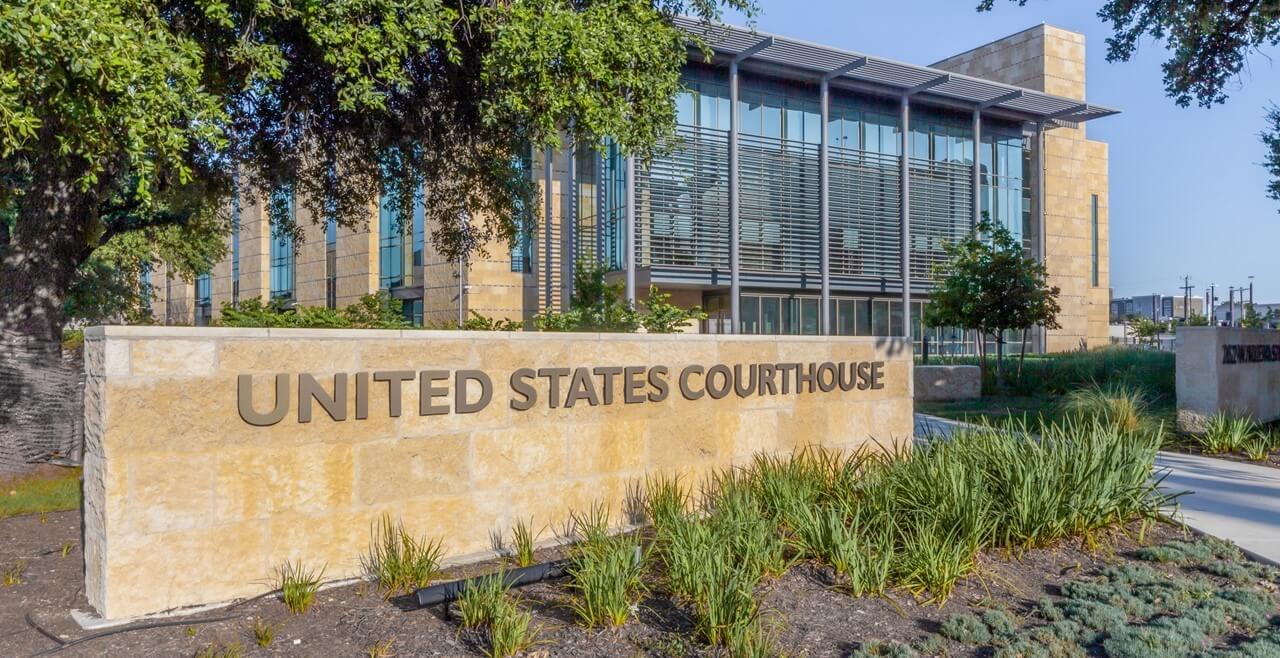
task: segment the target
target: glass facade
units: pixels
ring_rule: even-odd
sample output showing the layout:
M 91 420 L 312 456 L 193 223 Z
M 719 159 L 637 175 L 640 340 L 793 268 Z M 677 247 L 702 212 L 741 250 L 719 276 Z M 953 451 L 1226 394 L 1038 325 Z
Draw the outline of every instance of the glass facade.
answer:
M 981 143 L 975 148 L 972 112 L 912 102 L 906 154 L 902 151 L 901 104 L 895 97 L 831 88 L 828 129 L 829 271 L 833 294 L 829 316 L 834 334 L 878 336 L 902 335 L 909 321 L 919 349 L 927 336 L 933 355 L 975 351 L 974 337 L 956 329 L 925 327 L 922 321 L 929 283 L 944 272 L 947 245 L 972 231 L 975 205 L 993 221 L 1008 228 L 1029 249 L 1038 245 L 1033 196 L 1033 141 L 1023 123 L 983 116 Z M 738 133 L 739 248 L 743 285 L 787 290 L 741 296 L 741 332 L 764 334 L 816 334 L 820 332 L 821 170 L 822 118 L 818 85 L 743 72 L 739 78 Z M 636 166 L 636 268 L 650 268 L 655 284 L 664 280 L 725 289 L 730 262 L 729 169 L 731 106 L 727 69 L 689 63 L 682 72 L 683 90 L 676 96 L 676 136 L 648 163 Z M 625 161 L 614 144 L 607 141 L 602 150 L 580 148 L 576 154 L 579 188 L 576 254 L 616 270 L 624 269 Z M 907 314 L 893 291 L 902 284 L 902 165 L 910 175 L 911 275 L 917 300 Z M 728 295 L 707 292 L 703 306 L 710 315 L 702 330 L 717 333 L 730 329 Z M 521 264 L 521 255 L 512 252 L 513 271 Z
M 381 289 L 390 289 L 413 284 L 413 267 L 423 265 L 424 218 L 425 208 L 422 193 L 415 194 L 412 216 L 407 222 L 401 215 L 398 203 L 393 193 L 385 192 L 380 196 L 379 211 L 379 272 Z
M 516 272 L 530 273 L 532 266 L 532 242 L 533 236 L 526 226 L 521 225 L 515 242 L 512 246 L 510 255 L 511 271 Z M 526 148 L 524 153 L 518 160 L 516 164 L 527 180 L 532 175 L 532 154 L 530 149 Z
M 195 303 L 194 316 L 194 322 L 196 326 L 208 326 L 212 316 L 212 282 L 210 273 L 205 273 L 200 275 L 195 279 L 194 290 Z
M 292 300 L 295 296 L 295 249 L 292 231 L 296 224 L 294 192 L 290 186 L 282 186 L 273 190 L 269 204 L 271 237 L 270 256 L 270 298 L 275 299 Z
M 238 306 L 240 283 L 240 239 L 241 217 L 241 205 L 238 187 L 233 189 L 231 217 L 231 234 L 232 302 L 233 306 Z

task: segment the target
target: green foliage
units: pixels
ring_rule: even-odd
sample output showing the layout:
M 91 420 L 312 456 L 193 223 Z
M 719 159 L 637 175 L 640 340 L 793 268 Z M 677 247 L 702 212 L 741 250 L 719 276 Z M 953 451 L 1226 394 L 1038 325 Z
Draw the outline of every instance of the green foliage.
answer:
M 410 594 L 427 585 L 439 572 L 443 548 L 440 540 L 431 540 L 426 537 L 416 538 L 408 532 L 400 521 L 393 521 L 389 515 L 383 515 L 374 525 L 371 531 L 371 548 L 362 561 L 366 572 L 378 581 L 388 598 L 400 594 Z
M 570 552 L 568 571 L 573 588 L 580 594 L 570 603 L 580 622 L 587 627 L 618 626 L 625 624 L 638 597 L 644 590 L 642 579 L 645 557 L 638 534 L 609 534 L 608 514 L 601 507 L 588 516 L 574 516 L 579 541 Z
M 1174 353 L 1113 347 L 1095 350 L 1055 353 L 1027 357 L 1020 376 L 1007 380 L 1008 392 L 1015 395 L 1057 397 L 1066 395 L 1078 388 L 1097 385 L 1104 388 L 1121 387 L 1142 393 L 1152 405 L 1162 401 L 1171 405 L 1175 398 Z M 981 361 L 976 357 L 949 357 L 944 363 L 977 365 Z M 994 390 L 994 381 L 988 377 L 984 382 L 984 390 Z
M 926 309 L 925 323 L 931 326 L 951 326 L 977 330 L 983 337 L 992 336 L 997 344 L 997 376 L 1002 376 L 1001 359 L 1006 331 L 1026 330 L 1036 326 L 1055 329 L 1060 326 L 1057 320 L 1059 287 L 1048 285 L 1048 274 L 1045 265 L 1026 253 L 1023 247 L 1004 226 L 993 223 L 985 215 L 974 231 L 958 242 L 946 245 L 947 262 L 939 267 L 935 286 Z M 985 353 L 980 361 L 985 371 Z
M 1240 325 L 1245 328 L 1258 329 L 1268 327 L 1269 323 L 1275 321 L 1275 311 L 1273 310 L 1264 315 L 1257 312 L 1252 302 L 1244 304 L 1244 311 L 1240 321 Z
M 1188 318 L 1186 322 L 1187 326 L 1207 326 L 1210 324 L 1208 318 L 1204 315 L 1193 311 Z
M 963 613 L 950 616 L 943 620 L 938 631 L 944 636 L 957 642 L 974 645 L 988 643 L 991 639 L 991 633 L 987 626 L 978 616 L 971 613 Z
M 1079 419 L 1090 419 L 1095 418 L 1124 432 L 1136 432 L 1149 428 L 1147 413 L 1149 405 L 1144 394 L 1141 390 L 1121 385 L 1101 386 L 1093 385 L 1068 392 L 1063 402 L 1063 408 L 1066 413 Z
M 75 510 L 80 508 L 82 468 L 72 468 L 60 469 L 58 473 L 51 475 L 42 474 L 8 479 L 0 479 L 0 519 L 27 514 Z
M 512 540 L 516 565 L 521 568 L 531 566 L 534 561 L 534 556 L 536 536 L 529 524 L 524 520 L 520 518 L 512 529 Z
M 670 294 L 660 292 L 656 286 L 651 286 L 649 298 L 640 302 L 643 310 L 635 309 L 625 298 L 624 284 L 620 282 L 608 283 L 607 278 L 608 269 L 598 264 L 589 267 L 580 262 L 574 274 L 574 294 L 569 311 L 561 312 L 546 310 L 534 318 L 534 325 L 540 331 L 559 332 L 633 332 L 642 327 L 649 333 L 677 333 L 691 322 L 703 319 L 707 316 L 698 306 L 683 309 L 670 303 Z
M 518 321 L 501 318 L 497 319 L 488 317 L 480 314 L 473 310 L 470 313 L 470 317 L 466 319 L 461 328 L 464 330 L 475 331 L 519 331 L 523 329 L 523 323 Z
M 270 646 L 274 642 L 276 627 L 265 621 L 260 615 L 254 618 L 251 628 L 251 633 L 257 646 L 265 648 Z
M 238 642 L 234 642 L 224 645 L 222 645 L 217 642 L 213 642 L 196 652 L 195 658 L 243 658 L 244 652 L 241 646 Z
M 486 644 L 484 648 L 485 654 L 491 658 L 498 658 L 515 655 L 533 644 L 536 634 L 530 629 L 531 615 L 519 608 L 517 601 L 509 595 L 505 573 L 500 572 L 473 582 L 461 592 L 457 602 L 462 627 L 483 632 Z
M 362 296 L 358 302 L 340 310 L 298 305 L 287 308 L 285 302 L 277 299 L 265 304 L 258 298 L 242 300 L 236 305 L 224 302 L 218 326 L 232 327 L 398 329 L 411 327 L 403 316 L 402 303 L 383 290 L 376 293 Z
M 640 322 L 648 333 L 678 333 L 695 321 L 707 319 L 707 315 L 698 305 L 686 310 L 670 303 L 671 294 L 660 292 L 656 285 L 651 285 L 648 297 L 640 302 L 644 309 Z
M 1164 325 L 1160 324 L 1145 316 L 1136 315 L 1128 318 L 1127 325 L 1129 334 L 1136 338 L 1139 343 L 1153 343 L 1164 329 Z
M 305 568 L 301 562 L 295 562 L 289 561 L 277 568 L 275 586 L 281 593 L 282 601 L 292 614 L 305 614 L 313 604 L 324 574 L 324 567 L 318 570 Z
M 1240 416 L 1219 411 L 1206 420 L 1204 432 L 1192 436 L 1192 441 L 1196 444 L 1207 454 L 1218 454 L 1242 451 L 1249 443 L 1258 437 L 1260 429 L 1256 422 L 1246 416 Z

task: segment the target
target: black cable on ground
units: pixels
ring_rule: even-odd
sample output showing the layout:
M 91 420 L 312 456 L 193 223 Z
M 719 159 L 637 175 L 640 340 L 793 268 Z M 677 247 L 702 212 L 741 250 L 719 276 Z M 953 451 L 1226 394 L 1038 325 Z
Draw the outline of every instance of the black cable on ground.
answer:
M 195 620 L 191 619 L 176 619 L 162 620 L 121 627 L 98 633 L 70 641 L 65 641 L 52 635 L 34 622 L 28 613 L 26 617 L 27 623 L 43 635 L 59 643 L 60 646 L 36 653 L 33 657 L 53 654 L 68 648 L 95 640 L 128 632 L 174 626 L 208 624 L 238 619 L 237 615 Z

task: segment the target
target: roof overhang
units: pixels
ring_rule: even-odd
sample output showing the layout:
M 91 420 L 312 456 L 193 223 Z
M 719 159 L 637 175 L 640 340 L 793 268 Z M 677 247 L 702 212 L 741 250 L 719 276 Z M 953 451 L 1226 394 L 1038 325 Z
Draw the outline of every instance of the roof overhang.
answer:
M 714 52 L 715 61 L 735 61 L 749 70 L 748 64 L 761 71 L 813 82 L 845 83 L 851 88 L 872 90 L 888 95 L 924 95 L 950 105 L 980 110 L 1058 126 L 1068 126 L 1120 113 L 1115 109 L 926 66 L 915 65 L 810 43 L 735 26 L 712 23 L 689 17 L 677 17 L 676 26 L 697 38 Z

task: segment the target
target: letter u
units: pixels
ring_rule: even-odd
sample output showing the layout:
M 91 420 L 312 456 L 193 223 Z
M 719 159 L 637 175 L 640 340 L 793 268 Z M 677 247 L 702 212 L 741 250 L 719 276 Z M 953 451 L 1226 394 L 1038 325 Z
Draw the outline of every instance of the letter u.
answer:
M 240 417 L 246 422 L 255 426 L 269 426 L 279 423 L 287 413 L 290 403 L 290 396 L 289 377 L 285 374 L 276 374 L 275 379 L 275 399 L 274 408 L 266 414 L 260 414 L 253 409 L 253 375 L 242 374 L 237 377 L 237 404 Z

